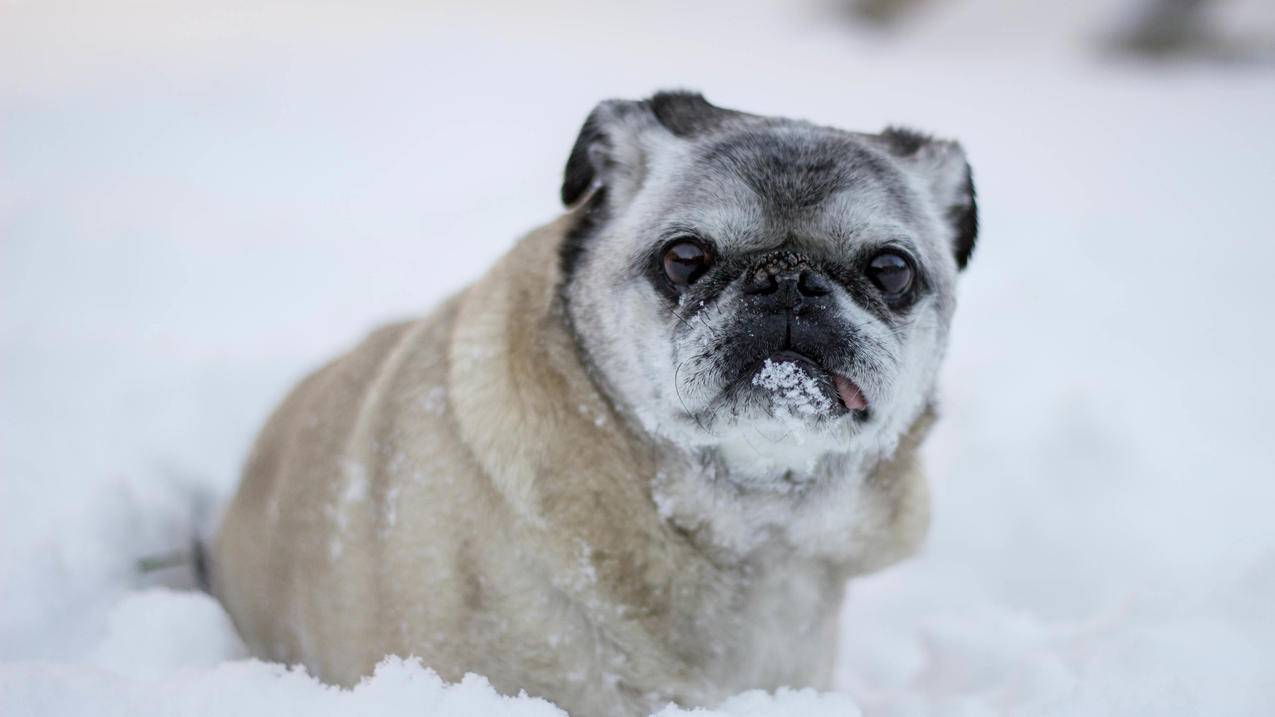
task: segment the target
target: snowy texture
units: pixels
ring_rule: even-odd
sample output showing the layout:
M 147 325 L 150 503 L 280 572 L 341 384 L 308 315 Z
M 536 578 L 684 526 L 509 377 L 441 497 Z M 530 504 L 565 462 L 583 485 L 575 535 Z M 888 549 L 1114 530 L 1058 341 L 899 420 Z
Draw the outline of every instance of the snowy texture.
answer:
M 762 367 L 753 377 L 752 384 L 768 391 L 773 405 L 802 416 L 811 416 L 826 413 L 833 405 L 821 389 L 817 381 L 794 362 L 788 361 L 775 362 L 767 358 Z
M 374 674 L 349 690 L 325 685 L 306 674 L 302 668 L 252 661 L 230 662 L 200 670 L 174 670 L 162 676 L 135 678 L 107 670 L 44 664 L 15 664 L 0 671 L 0 714 L 92 715 L 96 717 L 143 717 L 257 715 L 311 717 L 357 715 L 438 715 L 450 717 L 565 717 L 566 713 L 546 701 L 525 697 L 499 695 L 484 678 L 471 674 L 455 685 L 445 684 L 433 673 L 415 661 L 387 658 L 378 665 Z
M 847 695 L 832 693 L 819 693 L 813 690 L 797 690 L 781 689 L 772 695 L 761 691 L 753 691 L 741 694 L 729 699 L 715 709 L 701 709 L 689 710 L 670 706 L 656 713 L 654 717 L 858 717 L 861 713 L 857 706 Z
M 134 570 L 139 557 L 182 547 L 230 492 L 253 433 L 295 379 L 379 323 L 423 310 L 485 269 L 523 230 L 553 215 L 561 167 L 582 118 L 601 96 L 641 96 L 660 86 L 698 86 L 719 104 L 863 130 L 900 122 L 961 138 L 974 164 L 985 230 L 963 283 L 944 374 L 941 417 L 926 447 L 936 521 L 922 556 L 850 586 L 834 694 L 740 695 L 711 715 L 875 714 L 1266 714 L 1275 702 L 1275 480 L 1275 354 L 1268 275 L 1275 260 L 1268 207 L 1275 174 L 1275 84 L 1270 67 L 1118 64 L 1095 56 L 1095 39 L 1118 10 L 1112 3 L 934 3 L 888 39 L 849 28 L 835 2 L 647 3 L 581 10 L 565 3 L 402 3 L 385 6 L 260 4 L 237 0 L 216 4 L 0 4 L 0 666 L 0 715 L 307 714 L 560 715 L 542 701 L 498 698 L 478 677 L 448 688 L 415 663 L 391 660 L 358 689 L 341 691 L 281 666 L 248 661 L 219 607 L 203 595 L 153 590 Z M 1238 0 L 1223 19 L 1250 34 L 1273 29 L 1271 2 Z M 422 386 L 421 411 L 440 410 L 446 392 Z M 346 498 L 362 496 L 356 468 Z

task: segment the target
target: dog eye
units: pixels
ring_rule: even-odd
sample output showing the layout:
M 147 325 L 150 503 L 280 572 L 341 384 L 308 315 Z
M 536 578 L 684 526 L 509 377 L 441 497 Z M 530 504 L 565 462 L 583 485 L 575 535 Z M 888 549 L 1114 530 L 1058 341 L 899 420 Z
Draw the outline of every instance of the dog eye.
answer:
M 665 247 L 662 261 L 665 274 L 674 285 L 681 286 L 689 285 L 701 277 L 711 264 L 711 257 L 705 244 L 697 239 L 684 238 L 675 240 Z
M 867 271 L 868 276 L 872 283 L 885 294 L 887 299 L 896 299 L 903 295 L 912 285 L 915 271 L 909 259 L 894 251 L 883 251 L 872 258 L 869 263 Z

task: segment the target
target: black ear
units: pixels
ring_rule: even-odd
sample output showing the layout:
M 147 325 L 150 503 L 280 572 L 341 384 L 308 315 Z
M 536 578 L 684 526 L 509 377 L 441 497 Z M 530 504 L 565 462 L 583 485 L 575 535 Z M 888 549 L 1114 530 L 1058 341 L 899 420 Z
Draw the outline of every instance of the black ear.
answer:
M 953 251 L 959 270 L 966 267 L 975 247 L 978 231 L 977 199 L 970 166 L 963 149 L 957 142 L 937 139 L 909 129 L 890 127 L 878 135 L 879 142 L 907 168 L 920 176 L 934 201 L 938 204 L 951 231 Z
M 562 202 L 569 206 L 574 204 L 594 186 L 622 185 L 633 191 L 640 182 L 644 164 L 643 133 L 654 130 L 686 138 L 717 129 L 731 118 L 742 114 L 714 106 L 697 93 L 682 91 L 664 91 L 642 101 L 606 100 L 596 106 L 584 123 L 567 160 L 561 192 Z M 613 196 L 624 193 L 612 191 Z
M 661 125 L 676 136 L 690 138 L 718 130 L 732 120 L 748 116 L 744 113 L 718 107 L 710 103 L 698 92 L 680 91 L 659 91 L 646 102 Z
M 564 204 L 570 206 L 580 199 L 592 185 L 597 175 L 594 161 L 590 156 L 593 147 L 602 145 L 608 140 L 600 127 L 599 107 L 588 116 L 575 142 L 568 158 L 564 173 L 564 179 L 561 189 L 561 198 Z
M 962 198 L 960 202 L 950 205 L 947 211 L 947 218 L 956 230 L 954 241 L 954 250 L 958 268 L 964 269 L 973 253 L 979 228 L 976 191 L 972 176 L 972 170 L 967 162 L 965 169 L 964 182 L 960 192 Z

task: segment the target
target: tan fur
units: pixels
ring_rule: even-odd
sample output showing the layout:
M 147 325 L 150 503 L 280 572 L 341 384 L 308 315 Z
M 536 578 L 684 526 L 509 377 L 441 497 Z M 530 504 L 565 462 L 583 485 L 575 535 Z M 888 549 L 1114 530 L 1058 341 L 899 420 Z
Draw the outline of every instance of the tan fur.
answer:
M 300 384 L 266 424 L 249 459 L 241 487 L 225 517 L 213 556 L 214 586 L 255 655 L 305 665 L 324 680 L 351 685 L 386 654 L 415 655 L 449 681 L 477 671 L 507 694 L 521 690 L 553 700 L 575 715 L 643 714 L 669 700 L 706 706 L 742 689 L 826 684 L 835 652 L 837 614 L 847 576 L 883 567 L 913 551 L 925 531 L 929 502 L 915 452 L 929 418 L 921 419 L 893 456 L 856 488 L 854 528 L 819 551 L 802 550 L 777 536 L 741 552 L 723 548 L 661 516 L 651 492 L 656 475 L 685 469 L 687 458 L 639 432 L 600 392 L 583 367 L 558 296 L 558 250 L 567 218 L 528 235 L 485 277 L 422 320 L 386 327 Z

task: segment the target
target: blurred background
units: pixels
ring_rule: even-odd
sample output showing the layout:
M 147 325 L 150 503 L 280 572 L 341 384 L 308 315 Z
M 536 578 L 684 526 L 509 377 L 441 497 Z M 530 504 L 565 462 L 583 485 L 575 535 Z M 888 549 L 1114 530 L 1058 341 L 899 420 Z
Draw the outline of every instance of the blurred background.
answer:
M 556 216 L 561 167 L 585 114 L 604 97 L 642 97 L 659 88 L 695 88 L 719 105 L 871 132 L 895 122 L 961 140 L 974 167 L 985 229 L 964 282 L 942 389 L 942 419 L 926 450 L 935 497 L 935 526 L 921 557 L 851 586 L 837 686 L 869 714 L 1106 713 L 1255 714 L 1275 706 L 1275 342 L 1270 273 L 1275 263 L 1275 4 L 1267 0 L 1086 0 L 1064 3 L 964 0 L 569 3 L 561 0 L 462 2 L 0 2 L 0 661 L 0 688 L 19 665 L 89 666 L 112 676 L 210 668 L 242 651 L 214 609 L 181 607 L 136 576 L 135 561 L 210 523 L 265 415 L 300 376 L 384 321 L 420 313 L 477 276 L 523 232 Z

